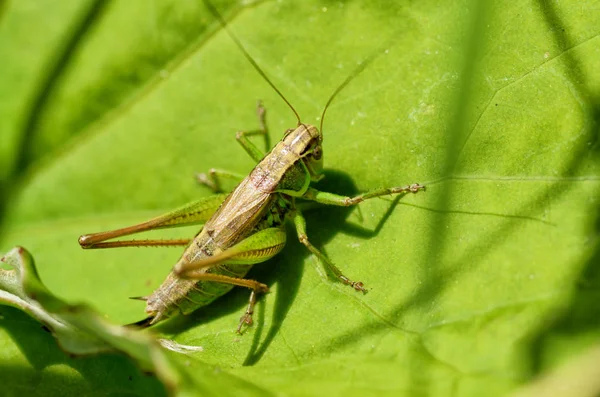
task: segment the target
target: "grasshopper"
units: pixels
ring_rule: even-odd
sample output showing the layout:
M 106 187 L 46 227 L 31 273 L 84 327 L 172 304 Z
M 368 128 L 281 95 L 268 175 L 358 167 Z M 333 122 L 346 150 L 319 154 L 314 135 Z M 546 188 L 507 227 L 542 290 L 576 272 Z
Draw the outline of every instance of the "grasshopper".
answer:
M 260 130 L 237 133 L 236 139 L 258 165 L 228 194 L 218 194 L 188 204 L 180 208 L 142 223 L 115 230 L 83 235 L 78 239 L 81 247 L 87 249 L 139 246 L 186 246 L 185 250 L 164 282 L 150 296 L 134 298 L 146 301 L 146 318 L 134 324 L 141 327 L 150 326 L 175 315 L 187 314 L 210 303 L 231 290 L 235 285 L 251 289 L 248 305 L 237 327 L 238 334 L 244 325 L 251 325 L 257 295 L 268 292 L 268 286 L 257 281 L 244 278 L 253 265 L 266 261 L 281 251 L 286 243 L 285 222 L 290 219 L 295 226 L 298 239 L 338 280 L 360 292 L 367 293 L 363 283 L 346 277 L 341 270 L 311 243 L 306 232 L 306 222 L 297 200 L 337 206 L 352 206 L 369 199 L 386 195 L 415 193 L 425 188 L 419 184 L 373 190 L 353 197 L 349 197 L 317 190 L 310 183 L 321 180 L 323 165 L 322 128 L 326 111 L 333 99 L 350 80 L 363 70 L 368 62 L 365 62 L 338 87 L 325 105 L 320 121 L 320 128 L 302 122 L 297 112 L 246 51 L 244 47 L 228 28 L 223 18 L 209 2 L 205 0 L 206 5 L 251 64 L 289 106 L 298 120 L 296 128 L 288 129 L 281 140 L 265 155 L 248 137 L 261 134 L 267 140 L 266 112 L 260 101 L 257 110 Z M 109 240 L 154 229 L 182 226 L 192 224 L 204 224 L 195 238 L 172 240 Z M 208 174 L 200 174 L 198 180 L 217 193 L 221 191 L 220 178 L 234 174 L 212 169 Z

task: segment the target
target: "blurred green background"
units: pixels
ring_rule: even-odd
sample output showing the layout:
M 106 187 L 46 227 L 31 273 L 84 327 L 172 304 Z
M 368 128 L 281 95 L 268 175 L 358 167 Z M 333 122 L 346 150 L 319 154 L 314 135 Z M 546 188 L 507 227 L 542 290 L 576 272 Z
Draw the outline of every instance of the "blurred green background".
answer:
M 289 246 L 275 259 L 255 267 L 249 277 L 268 283 L 273 291 L 261 299 L 253 327 L 241 337 L 234 332 L 249 293 L 238 289 L 209 307 L 160 327 L 156 330 L 180 343 L 204 346 L 203 352 L 181 357 L 182 366 L 195 361 L 240 380 L 221 392 L 283 395 L 503 396 L 520 388 L 525 395 L 547 395 L 535 388 L 541 375 L 564 386 L 565 395 L 586 395 L 574 387 L 571 372 L 559 372 L 563 365 L 573 365 L 591 396 L 600 392 L 588 362 L 573 357 L 595 352 L 600 338 L 599 207 L 600 37 L 598 1 L 512 1 L 404 2 L 355 0 L 259 1 L 214 1 L 235 35 L 307 122 L 316 124 L 328 98 L 362 61 L 378 55 L 339 95 L 329 109 L 324 127 L 326 177 L 320 189 L 348 194 L 380 187 L 431 182 L 426 192 L 408 197 L 371 200 L 354 209 L 320 208 L 307 215 L 309 237 L 350 277 L 364 282 L 370 292 L 364 296 L 326 278 L 319 263 L 289 235 Z M 126 298 L 148 294 L 159 285 L 180 254 L 180 249 L 133 249 L 82 251 L 76 242 L 79 235 L 133 224 L 211 193 L 194 183 L 194 174 L 215 167 L 246 174 L 254 164 L 234 140 L 236 130 L 257 128 L 255 101 L 264 100 L 272 143 L 297 122 L 291 112 L 252 67 L 200 1 L 78 1 L 24 0 L 0 3 L 0 253 L 20 244 L 32 252 L 41 278 L 52 292 L 70 302 L 86 302 L 116 324 L 142 319 L 144 304 Z M 155 377 L 143 375 L 132 360 L 118 354 L 71 359 L 37 323 L 12 307 L 0 306 L 0 381 L 4 395 L 163 395 L 165 391 Z M 166 237 L 192 237 L 197 227 L 149 234 Z M 211 384 L 212 378 L 204 374 L 196 382 Z

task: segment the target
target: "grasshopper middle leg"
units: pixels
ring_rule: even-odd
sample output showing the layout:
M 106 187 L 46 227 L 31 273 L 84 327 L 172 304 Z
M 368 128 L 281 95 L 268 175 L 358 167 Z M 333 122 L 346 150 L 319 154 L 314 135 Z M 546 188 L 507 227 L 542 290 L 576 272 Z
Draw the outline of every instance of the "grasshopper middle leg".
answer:
M 369 199 L 386 195 L 415 193 L 426 188 L 422 185 L 418 184 L 407 185 L 409 186 L 386 188 L 374 190 L 352 197 L 344 196 L 332 193 L 319 191 L 313 188 L 308 188 L 302 199 L 308 200 L 324 204 L 340 206 L 348 206 L 355 205 Z M 308 250 L 320 259 L 321 263 L 343 283 L 350 286 L 356 290 L 364 293 L 368 292 L 361 281 L 353 281 L 344 275 L 340 269 L 315 247 L 310 242 L 306 233 L 306 221 L 300 210 L 296 208 L 291 216 L 294 223 L 299 240 Z
M 353 281 L 344 275 L 338 267 L 314 246 L 309 242 L 306 232 L 306 221 L 299 209 L 296 209 L 292 215 L 292 219 L 294 223 L 299 240 L 310 252 L 317 256 L 330 272 L 334 275 L 343 283 L 350 286 L 356 290 L 365 293 L 367 292 L 362 282 Z

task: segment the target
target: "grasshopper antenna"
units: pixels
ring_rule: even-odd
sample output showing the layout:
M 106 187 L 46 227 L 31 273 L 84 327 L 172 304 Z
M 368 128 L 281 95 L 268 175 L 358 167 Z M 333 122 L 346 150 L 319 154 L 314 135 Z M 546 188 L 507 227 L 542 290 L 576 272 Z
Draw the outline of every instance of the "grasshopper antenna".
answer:
M 263 78 L 275 91 L 279 95 L 292 111 L 296 117 L 298 121 L 298 125 L 302 124 L 301 123 L 300 117 L 296 110 L 280 91 L 272 82 L 265 73 L 249 54 L 241 43 L 235 35 L 231 32 L 226 23 L 224 19 L 221 15 L 211 3 L 207 0 L 203 0 L 205 5 L 220 23 L 222 27 L 232 39 L 236 45 L 241 51 L 246 58 L 255 69 Z
M 374 52 L 359 64 L 345 80 L 340 84 L 329 98 L 325 106 L 321 116 L 320 125 L 319 129 L 323 134 L 323 125 L 326 112 L 335 97 L 355 78 L 370 64 L 380 55 L 383 53 L 385 53 L 389 43 L 388 43 Z

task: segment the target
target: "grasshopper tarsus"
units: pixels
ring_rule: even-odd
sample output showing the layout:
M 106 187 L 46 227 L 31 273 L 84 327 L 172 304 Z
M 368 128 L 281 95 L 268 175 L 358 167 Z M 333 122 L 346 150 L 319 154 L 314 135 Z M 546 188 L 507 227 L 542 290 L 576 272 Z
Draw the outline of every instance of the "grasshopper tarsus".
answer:
M 368 291 L 365 287 L 364 289 L 364 284 L 361 282 L 353 282 L 351 285 L 355 290 L 364 293 L 362 294 L 366 294 Z
M 357 291 L 361 292 L 365 294 L 369 291 L 365 288 L 364 287 L 364 283 L 359 281 L 357 282 L 351 280 L 342 274 L 338 275 L 338 277 L 343 284 L 348 285 Z
M 221 179 L 229 179 L 234 181 L 238 183 L 246 177 L 240 174 L 225 170 L 212 168 L 206 173 L 197 173 L 195 176 L 196 181 L 200 184 L 206 186 L 211 189 L 215 193 L 223 193 L 226 191 L 223 187 L 221 183 Z
M 268 127 L 266 121 L 266 109 L 264 105 L 263 104 L 262 100 L 258 100 L 257 103 L 257 108 L 256 110 L 260 128 L 260 130 L 263 134 L 267 135 L 268 133 Z M 266 150 L 270 150 L 270 147 L 267 147 Z
M 200 184 L 206 186 L 211 189 L 215 193 L 222 193 L 223 191 L 220 185 L 217 174 L 217 170 L 215 168 L 211 168 L 207 173 L 197 173 L 195 176 L 196 181 Z
M 236 330 L 236 333 L 241 335 L 243 327 L 246 326 L 248 327 L 253 325 L 253 320 L 252 318 L 253 312 L 246 312 L 240 319 L 240 320 L 239 324 Z
M 251 326 L 253 322 L 252 316 L 254 312 L 254 307 L 256 303 L 256 294 L 257 296 L 256 290 L 252 290 L 250 295 L 249 300 L 248 306 L 243 316 L 241 316 L 239 324 L 237 328 L 237 333 L 242 335 L 242 329 L 244 325 Z M 268 293 L 268 287 L 266 291 Z M 259 292 L 265 292 L 264 290 Z
M 266 109 L 263 104 L 261 100 L 257 100 L 257 113 L 260 130 L 264 138 L 265 148 L 265 152 L 268 152 L 271 148 L 271 143 L 269 133 L 268 126 L 266 122 Z
M 408 190 L 413 193 L 416 193 L 421 190 L 425 190 L 426 188 L 425 186 L 417 183 L 416 183 L 408 186 Z

